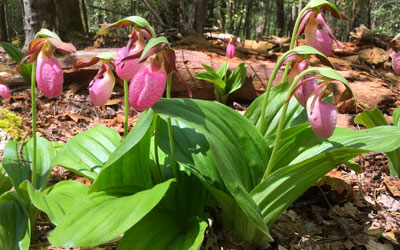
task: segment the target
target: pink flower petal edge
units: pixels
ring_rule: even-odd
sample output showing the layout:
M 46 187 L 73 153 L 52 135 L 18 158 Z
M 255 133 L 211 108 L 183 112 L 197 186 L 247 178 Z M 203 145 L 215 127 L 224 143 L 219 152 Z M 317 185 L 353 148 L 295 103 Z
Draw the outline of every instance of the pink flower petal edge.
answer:
M 317 86 L 317 82 L 314 80 L 308 80 L 301 86 L 299 88 L 295 93 L 294 96 L 303 107 L 306 107 L 307 101 L 309 97 L 314 91 Z
M 309 22 L 306 27 L 305 30 L 305 35 L 306 45 L 312 46 L 318 50 L 326 56 L 330 56 L 332 49 L 333 40 L 329 34 L 330 30 L 326 31 L 325 29 L 319 29 L 318 26 L 320 21 L 316 20 L 316 19 L 315 15 L 314 15 L 310 17 Z
M 4 84 L 0 84 L 0 96 L 1 96 L 6 99 L 9 99 L 11 97 L 11 93 L 9 88 L 8 86 Z
M 336 107 L 333 105 L 320 100 L 319 98 L 314 96 L 309 98 L 307 102 L 307 113 L 311 128 L 318 137 L 325 139 L 329 138 L 333 133 L 335 129 L 337 121 L 337 117 L 338 113 Z M 314 105 L 312 108 L 313 101 L 315 101 Z M 316 101 L 312 99 L 317 98 Z
M 98 78 L 93 80 L 92 81 L 89 86 L 89 90 L 90 96 L 92 103 L 96 106 L 101 106 L 105 104 L 110 98 L 115 84 L 115 78 L 113 73 L 110 67 L 109 66 L 104 64 L 102 67 L 105 67 L 105 70 L 102 75 L 98 76 Z M 100 68 L 99 72 L 103 70 L 101 69 Z
M 51 98 L 58 96 L 61 93 L 63 85 L 63 73 L 61 67 L 56 59 L 52 54 L 49 58 L 42 53 L 41 51 L 37 59 L 36 78 L 37 85 L 40 90 L 46 97 Z
M 129 102 L 131 106 L 137 110 L 141 111 L 146 109 L 154 105 L 162 96 L 164 92 L 166 85 L 167 76 L 164 71 L 160 71 L 156 72 L 152 71 L 150 65 L 147 65 L 140 70 L 133 78 L 130 84 L 129 89 Z
M 400 74 L 400 51 L 398 52 L 393 56 L 392 61 L 392 68 L 395 73 Z
M 127 48 L 128 47 L 122 47 L 118 52 L 116 56 L 116 62 L 115 60 L 116 66 L 116 72 L 119 78 L 123 80 L 131 80 L 136 73 L 144 66 L 138 62 L 140 62 L 140 58 L 127 60 L 122 62 L 122 59 L 126 58 L 125 57 L 125 52 Z M 134 48 L 130 49 L 127 55 L 128 56 L 130 56 L 138 52 L 138 49 L 134 47 Z

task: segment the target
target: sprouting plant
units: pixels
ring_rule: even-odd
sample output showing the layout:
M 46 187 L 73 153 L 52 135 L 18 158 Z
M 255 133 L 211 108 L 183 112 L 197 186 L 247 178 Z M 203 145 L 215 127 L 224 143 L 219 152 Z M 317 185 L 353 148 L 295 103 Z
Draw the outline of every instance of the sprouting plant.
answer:
M 247 64 L 243 63 L 239 64 L 237 68 L 228 76 L 228 60 L 233 58 L 235 55 L 235 49 L 236 37 L 228 38 L 227 43 L 226 53 L 227 59 L 225 63 L 221 65 L 217 72 L 211 67 L 207 65 L 202 65 L 206 71 L 198 73 L 196 76 L 197 79 L 203 80 L 213 83 L 214 93 L 216 100 L 226 105 L 229 95 L 235 91 L 242 87 L 246 80 Z

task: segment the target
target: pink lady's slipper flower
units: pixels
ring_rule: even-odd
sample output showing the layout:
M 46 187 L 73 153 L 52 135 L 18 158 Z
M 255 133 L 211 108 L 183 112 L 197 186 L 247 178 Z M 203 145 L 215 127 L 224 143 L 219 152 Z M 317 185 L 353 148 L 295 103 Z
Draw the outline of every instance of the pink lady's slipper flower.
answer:
M 303 107 L 306 107 L 307 100 L 309 96 L 313 93 L 317 85 L 317 82 L 313 79 L 309 79 L 308 81 L 306 77 L 305 76 L 302 80 L 306 82 L 302 83 L 298 83 L 298 87 L 296 92 L 294 94 L 295 97 L 298 101 Z M 302 72 L 307 68 L 307 63 L 305 59 L 301 60 L 303 61 L 297 62 L 295 61 L 292 65 L 291 70 L 288 75 L 287 79 L 289 83 L 293 82 L 295 77 Z
M 88 87 L 92 103 L 96 106 L 101 106 L 105 104 L 110 98 L 115 84 L 115 79 L 114 75 L 112 71 L 112 67 L 114 66 L 114 59 L 115 59 L 113 55 L 109 53 L 101 53 L 96 56 L 92 58 L 89 62 L 79 62 L 74 65 L 73 68 L 81 68 L 88 67 L 97 63 L 98 63 L 101 59 L 103 63 L 97 74 L 91 82 L 90 82 Z
M 116 72 L 119 78 L 123 80 L 131 80 L 134 75 L 143 67 L 140 63 L 140 56 L 146 44 L 143 35 L 139 32 L 134 29 L 131 35 L 127 45 L 119 50 L 116 56 L 115 65 L 116 63 Z M 135 57 L 130 59 L 129 57 Z
M 110 66 L 106 61 L 101 67 L 98 72 L 94 79 L 91 81 L 88 88 L 89 88 L 90 97 L 92 102 L 95 106 L 101 106 L 105 104 L 110 98 L 115 84 L 115 79 L 114 75 Z
M 9 88 L 6 84 L 5 86 L 3 79 L 0 78 L 0 96 L 6 99 L 9 99 L 11 97 L 11 93 Z
M 395 73 L 400 74 L 400 51 L 396 53 L 392 58 L 392 68 Z
M 234 38 L 228 38 L 227 41 L 228 42 L 226 50 L 226 54 L 228 58 L 233 59 L 231 58 L 235 57 L 235 45 L 234 45 L 236 41 L 236 37 L 232 37 Z
M 324 84 L 321 84 L 316 87 L 314 95 L 309 97 L 307 103 L 307 114 L 310 125 L 315 134 L 319 137 L 325 139 L 330 137 L 333 133 L 336 127 L 338 111 L 334 105 L 322 101 L 323 95 L 321 95 L 321 91 Z
M 167 74 L 160 63 L 155 61 L 154 58 L 151 63 L 140 70 L 133 78 L 130 84 L 129 89 L 129 102 L 132 107 L 140 111 L 144 110 L 154 105 L 162 96 L 164 92 L 166 86 Z
M 53 55 L 56 49 L 57 49 L 66 54 L 72 53 L 76 51 L 75 47 L 70 43 L 64 43 L 54 34 L 55 38 L 46 36 L 47 37 L 38 38 L 30 43 L 29 50 L 25 56 L 21 59 L 20 65 L 24 61 L 29 57 L 31 62 L 35 61 L 37 62 L 36 69 L 36 79 L 37 85 L 40 90 L 46 97 L 50 98 L 58 96 L 61 93 L 63 84 L 63 73 L 60 65 L 57 59 Z M 45 31 L 51 34 L 53 34 L 49 31 Z

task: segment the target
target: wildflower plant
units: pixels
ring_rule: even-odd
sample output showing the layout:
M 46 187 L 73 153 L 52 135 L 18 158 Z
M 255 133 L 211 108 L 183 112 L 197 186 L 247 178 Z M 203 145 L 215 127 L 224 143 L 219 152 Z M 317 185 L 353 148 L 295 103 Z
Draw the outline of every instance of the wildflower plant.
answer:
M 206 71 L 198 73 L 196 76 L 197 79 L 204 80 L 213 84 L 215 98 L 219 102 L 226 104 L 228 100 L 229 95 L 242 87 L 246 80 L 247 68 L 247 64 L 243 62 L 228 76 L 229 60 L 235 56 L 235 49 L 236 37 L 227 39 L 226 58 L 226 62 L 220 66 L 220 67 L 217 71 L 211 67 L 204 64 L 202 65 Z
M 140 56 L 140 62 L 150 62 L 134 75 L 128 93 L 133 105 L 144 110 L 138 122 L 123 140 L 114 129 L 98 126 L 76 135 L 53 157 L 50 164 L 64 167 L 93 181 L 90 187 L 75 181 L 63 181 L 47 189 L 29 182 L 13 183 L 17 196 L 11 191 L 0 196 L 0 221 L 4 223 L 10 221 L 8 215 L 19 214 L 12 219 L 25 218 L 27 211 L 19 209 L 26 203 L 18 197 L 28 197 L 35 209 L 45 212 L 56 227 L 48 236 L 51 245 L 70 247 L 76 246 L 89 247 L 99 245 L 122 236 L 116 249 L 200 249 L 211 215 L 204 210 L 221 209 L 222 230 L 232 232 L 236 239 L 257 246 L 273 240 L 269 232 L 270 227 L 282 212 L 321 177 L 339 164 L 347 164 L 355 156 L 370 151 L 392 152 L 397 149 L 400 142 L 400 128 L 396 126 L 381 126 L 363 130 L 353 130 L 335 127 L 336 110 L 328 101 L 331 81 L 341 81 L 347 89 L 342 96 L 343 100 L 350 98 L 352 93 L 345 78 L 338 73 L 322 51 L 307 45 L 295 47 L 295 37 L 289 50 L 278 61 L 272 73 L 266 93 L 254 100 L 243 116 L 221 103 L 183 98 L 171 98 L 172 73 L 176 72 L 175 55 L 166 38 L 153 36 L 147 43 Z M 29 220 L 23 220 L 25 224 L 19 224 L 18 228 L 26 229 L 17 235 L 11 226 L 4 228 L 0 235 L 16 235 L 11 242 L 17 242 L 12 249 L 26 249 L 29 245 Z M 329 10 L 340 16 L 335 6 L 325 0 L 312 0 L 301 12 Z M 329 67 L 308 68 L 305 62 L 311 56 L 316 56 Z M 278 69 L 285 64 L 286 68 L 281 84 L 271 87 Z M 2 163 L 10 177 L 13 171 L 5 157 Z M 32 146 L 28 144 L 23 150 L 28 156 Z M 295 35 L 301 21 L 301 14 L 295 25 Z M 14 159 L 15 164 L 30 164 Z M 165 89 L 167 98 L 161 97 Z M 351 162 L 350 167 L 358 170 Z
M 388 53 L 389 57 L 392 57 L 392 67 L 393 71 L 397 74 L 400 74 L 400 50 L 394 53 L 394 55 L 392 55 L 394 49 L 398 43 L 398 41 L 400 38 L 400 33 L 396 35 L 389 44 L 388 49 Z

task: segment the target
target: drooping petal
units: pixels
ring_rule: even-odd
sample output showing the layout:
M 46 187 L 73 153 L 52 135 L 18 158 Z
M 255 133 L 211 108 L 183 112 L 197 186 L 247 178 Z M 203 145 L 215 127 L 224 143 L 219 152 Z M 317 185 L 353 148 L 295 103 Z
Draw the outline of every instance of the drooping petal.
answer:
M 125 57 L 125 52 L 127 48 L 128 47 L 122 47 L 118 52 L 116 56 L 116 72 L 119 78 L 123 80 L 129 80 L 142 68 L 142 64 L 138 63 L 140 62 L 140 58 L 125 60 L 127 61 L 122 61 Z M 130 56 L 137 53 L 136 49 L 134 48 L 133 48 L 129 50 L 128 55 L 129 56 Z
M 11 97 L 11 93 L 9 87 L 7 85 L 3 84 L 0 83 L 0 96 L 1 96 L 6 99 L 9 99 Z
M 291 83 L 293 82 L 296 76 L 302 72 L 307 68 L 307 64 L 306 60 L 302 60 L 302 61 L 294 63 L 287 77 L 288 82 Z
M 235 55 L 235 46 L 231 43 L 230 42 L 227 46 L 226 50 L 226 54 L 228 58 L 232 59 Z
M 41 52 L 40 53 L 37 59 L 36 78 L 37 86 L 46 97 L 50 98 L 58 96 L 61 93 L 63 85 L 63 73 L 61 67 L 58 62 L 56 58 L 51 54 L 49 58 Z
M 306 107 L 307 101 L 309 97 L 315 90 L 318 84 L 317 83 L 314 79 L 312 79 L 305 82 L 305 83 L 301 85 L 295 93 L 294 96 L 303 107 Z
M 392 68 L 395 73 L 400 74 L 400 51 L 398 52 L 393 56 L 392 61 Z
M 105 64 L 103 64 L 102 68 L 98 71 L 102 73 L 92 81 L 89 85 L 89 90 L 90 96 L 92 103 L 96 106 L 101 106 L 105 104 L 110 98 L 115 84 L 115 78 L 113 73 L 111 69 L 112 68 Z
M 305 30 L 305 37 L 306 45 L 312 46 L 318 50 L 326 56 L 330 56 L 332 49 L 333 40 L 329 35 L 327 31 L 323 29 L 319 29 L 318 26 L 319 24 L 314 15 L 313 14 L 310 18 Z
M 152 72 L 150 65 L 149 65 L 142 68 L 133 78 L 130 84 L 129 89 L 129 102 L 132 107 L 140 111 L 144 110 L 154 105 L 162 96 L 166 86 L 166 82 L 167 76 L 164 71 Z
M 338 111 L 334 105 L 330 104 L 320 100 L 319 95 L 315 96 L 312 96 L 308 98 L 307 105 L 307 113 L 309 122 L 312 129 L 317 136 L 324 139 L 329 138 L 333 133 L 336 127 Z

